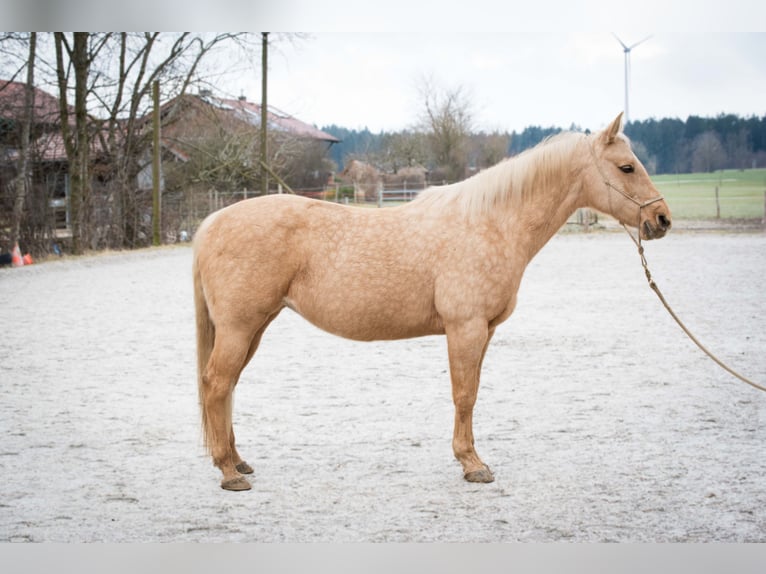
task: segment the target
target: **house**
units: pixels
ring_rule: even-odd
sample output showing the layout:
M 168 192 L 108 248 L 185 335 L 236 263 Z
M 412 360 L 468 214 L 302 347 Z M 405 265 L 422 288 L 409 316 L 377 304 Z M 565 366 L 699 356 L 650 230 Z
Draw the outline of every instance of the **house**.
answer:
M 179 159 L 184 156 L 189 159 L 207 145 L 216 144 L 220 147 L 215 153 L 221 154 L 221 159 L 239 170 L 239 177 L 245 186 L 260 170 L 260 144 L 261 106 L 248 101 L 245 97 L 230 99 L 214 97 L 209 90 L 196 94 L 184 94 L 162 105 L 162 141 L 165 148 L 172 151 Z M 334 144 L 341 141 L 337 138 L 270 105 L 267 111 L 270 163 L 295 189 L 325 187 L 330 175 L 328 149 Z M 299 145 L 319 147 L 310 155 L 304 150 L 295 151 Z M 290 160 L 301 154 L 300 165 L 288 165 Z
M 163 175 L 188 167 L 201 143 L 212 137 L 241 134 L 241 165 L 248 170 L 249 182 L 256 178 L 260 170 L 258 149 L 261 107 L 244 99 L 221 99 L 204 92 L 178 96 L 162 105 Z M 30 147 L 31 186 L 26 197 L 25 219 L 43 245 L 53 237 L 67 235 L 70 223 L 69 164 L 60 127 L 59 99 L 41 89 L 34 88 L 33 124 Z M 127 188 L 124 181 L 116 181 L 115 150 L 108 153 L 104 146 L 115 144 L 119 148 L 123 134 L 118 128 L 115 140 L 108 141 L 105 132 L 91 133 L 91 182 L 87 225 L 93 228 L 89 234 L 92 247 L 109 245 L 111 230 L 119 229 L 121 219 L 127 217 L 143 228 L 151 214 L 151 163 L 149 138 L 144 139 L 135 154 L 136 173 Z M 14 201 L 13 182 L 17 175 L 26 86 L 22 82 L 0 81 L 0 242 L 9 228 Z M 322 188 L 328 180 L 326 150 L 339 139 L 273 107 L 268 107 L 269 137 L 278 144 L 276 151 L 280 159 L 291 156 L 285 148 L 288 142 L 306 142 L 319 147 L 314 163 L 302 173 L 293 165 L 289 176 L 301 186 L 308 187 L 315 182 Z M 226 149 L 217 149 L 220 155 L 209 158 L 214 170 L 227 168 Z M 151 113 L 137 122 L 139 133 L 145 136 L 151 133 Z M 99 120 L 92 119 L 95 130 L 104 130 Z M 163 226 L 174 226 L 163 213 Z M 190 217 L 195 219 L 204 214 L 196 209 Z M 218 184 L 220 180 L 206 186 L 204 192 Z M 178 210 L 188 207 L 179 201 Z M 74 114 L 72 108 L 69 121 L 73 122 Z M 231 186 L 240 185 L 233 178 Z
M 215 98 L 209 90 L 203 90 L 198 94 L 184 94 L 162 105 L 163 127 L 163 135 L 167 138 L 170 133 L 177 137 L 180 133 L 189 133 L 188 129 L 178 129 L 176 125 L 183 123 L 198 135 L 197 128 L 214 115 L 217 122 L 227 125 L 250 129 L 260 129 L 262 109 L 260 105 L 250 102 L 243 96 L 236 99 Z M 270 105 L 267 111 L 268 130 L 289 134 L 299 138 L 325 142 L 328 146 L 341 141 L 339 139 Z
M 13 81 L 0 80 L 0 145 L 6 146 L 18 143 L 19 124 L 24 116 L 26 84 Z M 33 130 L 32 139 L 36 139 L 43 132 L 57 131 L 60 117 L 59 100 L 46 92 L 38 88 L 33 88 L 34 95 L 33 118 Z
M 67 211 L 66 207 L 68 163 L 61 136 L 59 99 L 38 88 L 33 88 L 34 104 L 32 110 L 29 157 L 31 168 L 31 185 L 26 202 L 35 207 L 30 214 L 31 218 L 44 226 L 50 222 L 51 227 L 67 227 Z M 21 144 L 21 126 L 25 118 L 26 83 L 0 80 L 0 233 L 7 228 L 13 202 L 12 183 L 16 176 Z

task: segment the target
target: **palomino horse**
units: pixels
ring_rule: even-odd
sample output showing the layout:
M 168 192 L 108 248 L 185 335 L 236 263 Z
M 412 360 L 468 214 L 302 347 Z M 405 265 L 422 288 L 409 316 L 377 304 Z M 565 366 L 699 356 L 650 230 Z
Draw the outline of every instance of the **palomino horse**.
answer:
M 596 134 L 564 133 L 457 184 L 429 189 L 409 204 L 385 209 L 356 208 L 289 195 L 273 195 L 243 201 L 214 213 L 203 222 L 195 236 L 193 269 L 196 310 L 199 394 L 205 443 L 223 476 L 221 487 L 234 491 L 251 488 L 243 475 L 254 472 L 236 450 L 232 421 L 232 395 L 241 372 L 256 351 L 264 331 L 286 306 L 327 332 L 355 340 L 388 340 L 446 333 L 455 416 L 452 448 L 468 482 L 492 482 L 493 474 L 474 449 L 472 418 L 483 358 L 496 327 L 512 314 L 522 275 L 529 262 L 578 207 L 592 207 L 638 229 L 641 239 L 661 238 L 671 226 L 670 211 L 622 133 L 622 113 L 604 131 Z

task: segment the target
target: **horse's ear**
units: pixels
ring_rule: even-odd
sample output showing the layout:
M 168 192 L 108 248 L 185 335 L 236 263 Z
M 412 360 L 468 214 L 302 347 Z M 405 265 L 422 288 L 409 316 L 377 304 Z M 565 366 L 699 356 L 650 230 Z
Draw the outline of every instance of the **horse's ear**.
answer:
M 621 113 L 614 119 L 606 130 L 601 134 L 605 144 L 609 145 L 609 144 L 613 143 L 618 134 L 622 132 L 622 126 L 623 112 L 619 112 Z

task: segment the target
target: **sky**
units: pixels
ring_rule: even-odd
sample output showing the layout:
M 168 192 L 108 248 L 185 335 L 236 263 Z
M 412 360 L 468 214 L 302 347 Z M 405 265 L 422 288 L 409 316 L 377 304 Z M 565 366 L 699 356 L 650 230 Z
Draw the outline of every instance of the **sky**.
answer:
M 531 125 L 598 130 L 607 125 L 625 106 L 624 53 L 613 32 L 629 45 L 651 36 L 631 52 L 630 120 L 727 114 L 766 116 L 766 3 L 761 0 L 729 0 L 709 3 L 702 0 L 209 0 L 197 0 L 190 10 L 188 0 L 132 0 L 128 4 L 119 0 L 40 0 L 32 1 L 0 0 L 0 20 L 10 29 L 115 31 L 126 30 L 274 30 L 269 69 L 269 103 L 316 126 L 335 125 L 378 132 L 407 129 L 416 124 L 424 108 L 418 87 L 427 76 L 444 90 L 462 89 L 470 99 L 476 130 L 520 131 Z M 260 102 L 261 79 L 260 60 L 243 64 L 233 56 L 220 62 L 219 68 L 237 71 L 210 79 L 217 94 Z M 301 40 L 284 36 L 290 31 L 302 31 Z
M 487 131 L 520 131 L 530 125 L 602 129 L 625 107 L 624 51 L 613 32 L 421 32 L 314 32 L 298 39 L 272 34 L 274 43 L 269 52 L 269 103 L 305 121 L 320 126 L 334 124 L 349 128 L 369 128 L 372 132 L 403 130 L 416 124 L 425 106 L 419 88 L 426 76 L 443 89 L 462 88 L 469 98 L 476 128 Z M 729 112 L 741 116 L 766 115 L 766 33 L 696 33 L 648 30 L 640 32 L 616 32 L 627 46 L 648 38 L 630 52 L 629 119 L 633 120 L 670 117 L 711 116 Z M 249 100 L 260 101 L 260 67 L 217 86 L 234 96 L 245 95 Z

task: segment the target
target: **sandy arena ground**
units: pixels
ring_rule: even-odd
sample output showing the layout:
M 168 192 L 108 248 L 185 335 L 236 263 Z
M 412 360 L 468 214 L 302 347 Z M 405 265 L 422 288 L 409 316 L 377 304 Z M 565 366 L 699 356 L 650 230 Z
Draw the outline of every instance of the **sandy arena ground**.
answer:
M 177 247 L 74 259 L 0 271 L 0 541 L 292 541 L 766 541 L 766 395 L 730 377 L 689 342 L 649 290 L 634 247 L 623 233 L 558 234 L 527 270 L 515 315 L 499 328 L 486 359 L 474 424 L 478 451 L 496 474 L 494 484 L 466 484 L 451 451 L 452 409 L 444 338 L 357 344 L 325 334 L 286 310 L 273 325 L 238 387 L 234 421 L 241 452 L 255 468 L 253 491 L 236 494 L 219 489 L 219 473 L 202 450 L 198 425 L 189 247 Z M 705 344 L 755 381 L 766 382 L 766 234 L 678 233 L 646 246 L 654 276 L 672 305 Z

